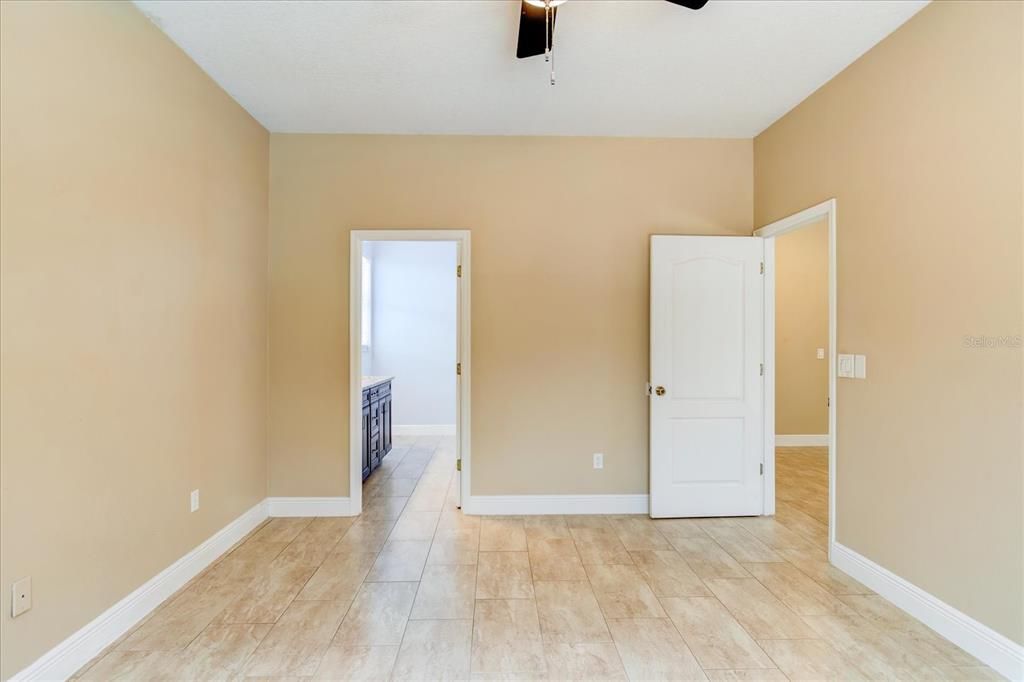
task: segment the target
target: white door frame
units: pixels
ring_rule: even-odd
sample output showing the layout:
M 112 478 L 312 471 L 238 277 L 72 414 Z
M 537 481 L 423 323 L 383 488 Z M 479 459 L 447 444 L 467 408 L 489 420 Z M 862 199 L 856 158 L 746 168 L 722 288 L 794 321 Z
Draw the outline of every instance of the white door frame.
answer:
M 828 529 L 830 559 L 835 540 L 836 518 L 835 492 L 837 475 L 836 462 L 836 409 L 837 331 L 836 200 L 833 198 L 755 230 L 753 234 L 765 238 L 765 261 L 766 265 L 764 293 L 765 329 L 764 350 L 766 361 L 764 388 L 765 417 L 764 421 L 765 467 L 764 485 L 765 515 L 775 515 L 775 245 L 774 238 L 826 218 L 828 222 L 828 269 L 829 348 L 828 465 L 829 522 Z
M 464 504 L 470 495 L 470 389 L 471 385 L 470 318 L 470 274 L 470 230 L 393 229 L 389 230 L 360 230 L 351 230 L 350 259 L 350 295 L 349 346 L 350 354 L 349 421 L 350 441 L 349 450 L 349 503 L 351 516 L 362 512 L 361 420 L 361 361 L 362 245 L 368 241 L 450 241 L 458 244 L 461 279 L 459 287 L 457 361 L 461 366 L 461 374 L 456 383 L 457 418 L 456 437 L 457 458 L 461 458 L 461 498 Z

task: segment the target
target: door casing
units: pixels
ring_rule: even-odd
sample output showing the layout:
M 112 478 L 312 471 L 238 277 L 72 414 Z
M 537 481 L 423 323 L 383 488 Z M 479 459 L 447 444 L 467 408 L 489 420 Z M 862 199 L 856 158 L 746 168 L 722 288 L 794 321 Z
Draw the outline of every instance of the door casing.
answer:
M 833 198 L 757 229 L 753 234 L 765 238 L 765 271 L 764 293 L 765 329 L 764 350 L 766 361 L 764 388 L 765 417 L 764 422 L 765 504 L 764 515 L 775 515 L 775 260 L 775 238 L 827 218 L 828 227 L 828 291 L 829 330 L 828 481 L 829 508 L 828 529 L 828 552 L 831 561 L 836 529 L 837 433 L 837 393 L 836 389 L 837 347 L 837 201 Z
M 362 512 L 361 457 L 361 355 L 362 247 L 366 241 L 444 241 L 457 243 L 459 275 L 458 282 L 457 362 L 462 370 L 456 381 L 456 456 L 461 459 L 460 505 L 470 497 L 471 406 L 470 295 L 471 269 L 469 230 L 429 229 L 392 229 L 372 230 L 361 229 L 350 231 L 350 275 L 349 332 L 350 370 L 349 403 L 349 515 L 358 515 Z

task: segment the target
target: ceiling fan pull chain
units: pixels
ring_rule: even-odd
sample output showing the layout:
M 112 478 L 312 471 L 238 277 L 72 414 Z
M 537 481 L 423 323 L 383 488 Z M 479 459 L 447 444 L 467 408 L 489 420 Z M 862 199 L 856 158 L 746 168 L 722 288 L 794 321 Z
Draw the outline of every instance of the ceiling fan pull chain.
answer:
M 545 61 L 550 63 L 550 85 L 555 85 L 554 63 L 554 59 L 552 43 L 552 11 L 551 0 L 544 0 L 545 8 Z
M 549 63 L 551 52 L 551 34 L 550 27 L 551 11 L 550 0 L 545 0 L 544 4 L 545 10 L 545 61 Z
M 553 50 L 551 51 L 550 68 L 550 85 L 555 86 L 555 70 Z

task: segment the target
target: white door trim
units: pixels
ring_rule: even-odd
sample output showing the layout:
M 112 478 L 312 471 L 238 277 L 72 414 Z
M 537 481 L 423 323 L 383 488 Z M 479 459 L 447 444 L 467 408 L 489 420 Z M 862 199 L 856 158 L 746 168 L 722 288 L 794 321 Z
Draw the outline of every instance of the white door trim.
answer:
M 837 408 L 836 385 L 837 350 L 837 233 L 836 202 L 833 198 L 755 230 L 753 234 L 765 238 L 765 335 L 764 344 L 766 363 L 764 387 L 765 418 L 764 422 L 765 464 L 765 515 L 775 514 L 775 268 L 774 238 L 806 226 L 823 218 L 828 219 L 828 255 L 829 361 L 828 457 L 829 519 L 828 528 L 830 561 L 835 540 L 836 518 L 836 420 Z
M 351 230 L 350 247 L 350 306 L 349 314 L 350 385 L 349 392 L 350 407 L 349 470 L 349 513 L 356 516 L 362 512 L 361 424 L 361 324 L 362 244 L 366 241 L 449 241 L 459 244 L 459 264 L 461 268 L 461 281 L 459 286 L 458 355 L 457 362 L 461 362 L 461 376 L 457 384 L 458 423 L 456 436 L 457 456 L 462 459 L 461 494 L 463 501 L 470 498 L 470 389 L 471 385 L 470 314 L 470 288 L 471 274 L 469 230 L 449 230 L 407 229 L 373 230 Z

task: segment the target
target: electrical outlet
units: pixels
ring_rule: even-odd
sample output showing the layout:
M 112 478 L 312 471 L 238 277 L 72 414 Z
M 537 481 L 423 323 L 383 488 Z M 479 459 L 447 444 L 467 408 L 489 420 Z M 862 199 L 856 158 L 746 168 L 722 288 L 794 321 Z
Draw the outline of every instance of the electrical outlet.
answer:
M 196 512 L 199 508 L 200 504 L 199 499 L 199 490 L 198 489 L 191 491 L 190 498 L 190 512 Z
M 816 351 L 816 358 L 820 360 L 824 359 L 825 357 L 825 349 L 823 348 L 817 348 Z
M 593 469 L 603 469 L 604 459 L 603 453 L 593 453 Z
M 31 609 L 32 605 L 32 589 L 30 577 L 26 577 L 12 584 L 12 619 L 20 615 Z

